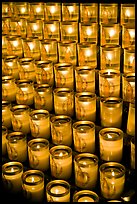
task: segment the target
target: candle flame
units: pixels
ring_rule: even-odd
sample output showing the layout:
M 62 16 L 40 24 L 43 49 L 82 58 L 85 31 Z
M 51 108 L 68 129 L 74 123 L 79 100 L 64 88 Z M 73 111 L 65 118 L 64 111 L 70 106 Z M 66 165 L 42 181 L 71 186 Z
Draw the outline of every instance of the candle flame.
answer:
M 71 14 L 74 10 L 74 7 L 73 6 L 69 6 L 69 11 Z
M 49 45 L 45 45 L 45 48 L 48 53 L 49 51 Z
M 129 31 L 131 38 L 134 38 L 135 36 L 135 32 L 136 31 L 132 30 L 130 31 Z
M 112 138 L 113 137 L 109 134 L 107 134 L 108 138 Z M 109 72 L 108 72 L 109 74 L 111 73 Z
M 12 172 L 14 172 L 14 168 L 12 166 L 11 171 Z
M 125 13 L 127 17 L 130 17 L 130 11 L 127 9 Z
M 113 30 L 112 28 L 109 33 L 110 37 L 114 36 L 115 32 L 114 28 Z
M 18 45 L 18 41 L 14 41 L 13 44 L 14 47 L 17 47 Z
M 64 155 L 63 154 L 61 151 L 59 154 L 60 157 Z
M 54 32 L 56 29 L 55 25 L 51 25 L 51 32 Z
M 108 53 L 107 56 L 108 60 L 112 60 L 112 54 Z
M 130 60 L 129 58 L 130 62 L 130 63 L 134 63 L 133 62 L 135 58 L 134 56 L 130 56 Z
M 34 23 L 33 28 L 35 31 L 38 29 L 38 26 L 35 24 Z
M 30 50 L 33 50 L 34 48 L 34 44 L 32 43 L 29 44 Z
M 112 176 L 115 176 L 115 172 L 113 170 L 112 172 Z
M 55 13 L 55 6 L 51 6 L 50 12 L 53 13 Z
M 92 30 L 89 28 L 87 28 L 87 35 L 91 35 L 92 34 Z
M 36 11 L 38 14 L 41 10 L 41 8 L 39 7 L 38 8 L 37 6 Z
M 26 9 L 24 7 L 22 8 L 21 9 L 21 13 L 25 13 Z
M 34 177 L 32 177 L 32 182 L 34 182 Z
M 68 33 L 72 33 L 73 31 L 72 27 L 69 27 L 68 29 Z
M 89 57 L 91 56 L 92 52 L 90 50 L 86 50 L 86 56 Z

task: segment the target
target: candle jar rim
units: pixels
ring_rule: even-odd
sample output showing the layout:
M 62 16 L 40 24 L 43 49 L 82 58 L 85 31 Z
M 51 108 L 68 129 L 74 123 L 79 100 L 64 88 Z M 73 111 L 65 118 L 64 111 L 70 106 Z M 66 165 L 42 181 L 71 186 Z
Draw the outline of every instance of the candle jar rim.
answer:
M 70 191 L 70 185 L 67 181 L 63 180 L 53 180 L 51 181 L 46 185 L 46 189 L 47 193 L 51 196 L 61 197 L 67 195 Z M 57 185 L 57 186 L 61 186 L 65 187 L 66 191 L 63 193 L 56 194 L 56 195 L 49 190 L 53 189 L 51 188 Z
M 31 57 L 26 57 L 24 58 L 20 58 L 19 60 L 20 64 L 29 63 L 30 62 L 34 62 L 34 59 Z
M 30 117 L 32 117 L 33 120 L 39 120 L 39 119 L 35 118 L 35 115 L 37 115 L 37 114 L 44 114 L 45 115 L 44 119 L 49 117 L 49 111 L 43 109 L 39 109 L 39 110 L 32 110 L 30 114 Z M 40 119 L 41 120 L 41 119 Z
M 118 106 L 123 103 L 123 99 L 118 97 L 111 97 L 103 98 L 103 96 L 100 100 L 104 105 L 112 107 L 110 106 L 115 106 L 116 108 L 118 104 Z
M 58 116 L 54 115 L 56 116 L 52 116 L 50 120 L 51 120 L 52 123 L 54 123 L 59 120 L 61 119 L 62 120 L 66 121 L 66 123 L 72 123 L 72 121 L 71 117 L 70 117 L 66 115 L 56 115 Z
M 98 26 L 98 23 L 97 22 L 93 22 L 83 21 L 78 23 L 80 24 L 78 25 L 85 26 Z
M 54 67 L 56 70 L 60 70 L 68 68 L 71 68 L 69 67 L 73 68 L 73 64 L 71 63 L 64 62 L 62 63 L 56 63 L 54 66 Z
M 56 42 L 57 43 L 58 42 L 57 39 L 50 39 L 47 38 L 40 40 L 43 45 L 45 43 L 50 44 L 50 42 Z
M 51 85 L 44 83 L 46 84 L 36 84 L 35 90 L 39 91 L 37 92 L 42 92 L 42 89 L 43 91 L 48 89 L 52 90 L 52 86 L 49 86 Z
M 73 123 L 72 128 L 76 129 L 77 131 L 77 128 L 81 126 L 82 127 L 84 125 L 86 125 L 92 128 L 92 131 L 94 129 L 95 131 L 95 123 L 91 121 L 77 121 Z
M 120 27 L 120 23 L 119 23 L 113 22 L 115 23 L 107 23 L 109 24 L 101 23 L 100 27 L 101 25 L 101 29 L 103 27 L 110 27 L 115 26 Z M 110 45 L 109 44 L 109 46 L 110 46 Z
M 65 92 L 66 93 L 70 93 L 68 94 L 73 93 L 74 93 L 74 90 L 69 88 L 55 88 L 53 91 L 53 93 L 58 95 L 63 92 L 64 93 Z
M 95 203 L 96 202 L 99 202 L 99 197 L 94 191 L 88 190 L 79 190 L 81 191 L 76 191 L 78 192 L 74 193 L 73 198 L 73 202 L 78 202 L 79 199 L 83 197 L 87 196 L 93 199 Z
M 5 131 L 6 136 L 8 133 L 8 128 L 6 126 L 2 125 L 2 131 Z
M 131 4 L 129 3 L 130 4 L 122 3 L 121 2 L 121 7 L 135 7 L 135 4 Z
M 15 175 L 21 172 L 22 170 L 23 172 L 23 166 L 21 162 L 13 161 L 9 162 L 8 162 L 2 165 L 2 171 L 4 175 L 11 175 L 9 176 Z M 11 167 L 18 167 L 18 171 L 12 172 L 7 172 L 6 170 Z
M 2 79 L 2 83 L 5 82 L 9 81 L 10 80 L 15 81 L 14 77 L 12 76 L 10 76 L 6 75 L 8 76 L 3 76 Z
M 103 128 L 99 131 L 99 135 L 101 138 L 102 136 L 104 140 L 110 141 L 114 141 L 122 139 L 124 134 L 122 130 L 118 128 Z M 115 137 L 110 136 L 112 137 L 110 138 L 106 136 L 106 135 L 110 133 L 114 133 L 115 135 Z
M 28 141 L 28 147 L 30 147 L 31 148 L 34 144 L 41 143 L 46 145 L 42 147 L 43 149 L 47 148 L 45 149 L 49 148 L 49 141 L 47 139 L 43 138 L 34 138 L 36 139 L 32 139 Z M 35 151 L 40 151 L 38 150 L 32 150 Z
M 50 151 L 50 155 L 52 155 L 52 157 L 56 159 L 60 159 L 69 158 L 72 154 L 72 150 L 69 146 L 63 145 L 57 145 L 59 146 L 54 146 L 50 148 L 49 153 Z M 62 155 L 61 157 L 57 155 L 54 154 L 58 151 L 60 150 L 64 150 L 69 154 L 65 155 Z
M 85 47 L 89 46 L 89 48 L 92 44 L 93 45 L 97 46 L 96 42 L 80 42 L 76 44 L 79 46 L 85 46 Z
M 123 176 L 125 174 L 126 170 L 125 166 L 119 163 L 115 162 L 108 162 L 103 164 L 99 167 L 99 171 L 105 174 L 105 170 L 109 168 L 113 168 L 113 166 L 116 170 L 116 168 L 120 170 L 121 172 L 117 175 L 115 175 L 115 176 L 115 178 L 119 178 Z M 108 178 L 113 178 L 114 176 L 111 175 L 107 175 Z
M 74 162 L 76 162 L 79 166 L 83 167 L 92 166 L 98 165 L 99 160 L 97 155 L 89 153 L 81 153 L 75 156 L 74 157 Z M 81 165 L 80 160 L 87 159 L 85 158 L 91 159 L 93 162 L 89 164 L 84 164 L 82 163 Z
M 117 45 L 113 44 L 109 45 L 105 44 L 107 45 L 103 45 L 99 48 L 102 49 L 104 48 L 106 52 L 107 51 L 113 51 L 113 50 L 118 48 L 121 49 L 121 45 Z
M 15 35 L 9 36 L 8 34 L 7 39 L 7 40 L 12 41 L 20 39 L 21 39 L 23 38 L 19 35 Z
M 120 71 L 119 70 L 111 69 L 105 69 L 103 70 L 99 70 L 99 72 L 100 76 L 108 78 L 109 76 L 109 78 L 113 78 L 119 76 L 120 76 Z M 113 73 L 113 77 L 112 75 Z M 109 74 L 108 75 L 108 73 L 109 73 Z M 110 74 L 111 74 L 111 75 L 110 76 Z
M 75 97 L 82 100 L 83 99 L 85 98 L 83 97 L 88 97 L 88 99 L 92 100 L 96 99 L 96 94 L 91 92 L 79 92 L 75 94 Z
M 11 60 L 18 59 L 18 56 L 16 55 L 8 55 L 4 57 L 4 61 L 6 62 L 10 62 Z
M 29 170 L 25 171 L 22 175 L 22 178 L 23 184 L 34 186 L 39 184 L 43 182 L 44 180 L 44 173 L 42 171 L 38 170 Z M 32 182 L 26 181 L 26 178 L 30 176 L 30 175 L 34 176 L 32 175 L 36 176 L 34 175 L 39 176 L 40 179 L 38 181 Z
M 17 143 L 17 141 L 24 140 L 26 140 L 26 135 L 22 132 L 18 132 L 20 131 L 16 132 L 12 132 L 7 135 L 6 138 L 9 142 L 13 143 Z
M 53 62 L 51 60 L 39 60 L 39 61 L 35 61 L 35 63 L 37 65 L 37 68 L 41 68 L 42 67 L 43 69 L 44 65 L 49 65 L 49 64 L 53 64 Z M 43 67 L 42 67 L 43 66 Z
M 24 104 L 22 105 L 23 104 L 19 104 L 11 107 L 11 111 L 14 112 L 19 111 L 17 110 L 23 109 L 23 113 L 25 111 L 29 111 L 30 109 L 30 107 L 29 106 Z M 14 113 L 14 114 L 15 114 L 16 113 Z
M 129 79 L 127 78 L 131 78 L 134 77 L 135 79 L 135 72 L 131 72 L 129 73 L 125 73 L 124 72 L 123 77 Z
M 60 44 L 58 45 L 67 45 L 76 44 L 76 41 L 74 40 L 65 40 L 57 42 Z
M 89 70 L 87 71 L 93 70 L 91 71 L 95 70 L 95 66 L 87 65 L 82 65 L 78 66 L 74 66 L 74 70 L 79 71 L 84 71 Z
M 7 106 L 11 106 L 11 103 L 8 101 L 3 101 L 2 99 L 2 108 L 6 106 L 7 108 Z
M 45 19 L 44 24 L 51 24 L 56 23 L 60 23 L 60 21 L 56 19 L 52 20 L 46 20 Z
M 72 25 L 75 24 L 73 25 L 77 24 L 78 26 L 78 21 L 74 20 L 71 21 L 69 20 L 65 21 L 63 21 L 62 20 L 61 25 Z
M 121 26 L 124 28 L 129 29 L 134 29 L 135 31 L 135 23 L 129 23 L 131 24 L 127 23 L 125 23 Z
M 63 2 L 62 5 L 62 6 L 66 5 L 64 6 L 68 5 L 69 6 L 79 5 L 79 3 L 71 2 L 73 3 L 68 2 L 70 3 Z
M 101 6 L 106 7 L 111 7 L 114 6 L 112 7 L 118 6 L 118 3 L 100 3 L 100 9 L 101 7 Z
M 128 47 L 124 48 L 124 50 L 129 52 L 130 53 L 135 53 L 135 48 L 133 47 Z
M 32 40 L 38 40 L 39 41 L 37 36 L 29 36 L 31 37 L 23 38 L 22 38 L 24 42 L 35 42 Z
M 20 79 L 22 80 L 17 80 L 17 86 L 18 84 L 20 88 L 22 85 L 27 85 L 25 84 L 29 85 L 27 84 L 33 84 L 33 81 L 32 81 L 28 79 Z

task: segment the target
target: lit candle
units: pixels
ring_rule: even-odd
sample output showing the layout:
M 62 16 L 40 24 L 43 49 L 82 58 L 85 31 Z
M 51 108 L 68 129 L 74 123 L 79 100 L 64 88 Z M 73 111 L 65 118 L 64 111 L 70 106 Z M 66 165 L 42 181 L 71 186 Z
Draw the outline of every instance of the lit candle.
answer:
M 6 138 L 7 140 L 7 148 L 8 156 L 10 160 L 13 160 L 21 162 L 25 162 L 27 158 L 27 143 L 26 136 L 21 132 L 11 132 L 13 133 L 9 133 Z
M 46 171 L 49 167 L 49 143 L 47 139 L 41 138 L 35 138 L 37 139 L 33 139 L 28 142 L 28 153 L 29 163 L 31 168 L 36 169 L 43 171 Z
M 11 112 L 10 107 L 11 109 L 11 104 L 7 101 L 2 101 L 2 125 L 6 126 L 7 128 L 11 128 L 12 126 L 11 116 Z
M 22 180 L 23 184 L 22 185 L 24 193 L 24 195 L 27 199 L 28 200 L 31 202 L 42 202 L 44 198 L 44 176 L 43 172 L 42 172 L 38 170 L 29 170 L 25 172 L 24 172 L 22 176 Z
M 47 185 L 46 187 L 46 191 L 47 201 L 50 202 L 70 202 L 70 187 L 69 183 L 63 180 L 52 180 L 54 181 L 50 181 Z
M 120 162 L 122 160 L 123 152 L 123 131 L 117 128 L 104 128 L 100 130 L 99 135 L 100 152 L 100 158 L 105 161 L 115 161 Z
M 7 141 L 6 136 L 8 135 L 8 131 L 7 127 L 6 127 L 2 125 L 2 155 L 5 155 L 7 152 Z
M 71 117 L 74 115 L 74 91 L 68 88 L 56 88 L 56 90 L 55 88 L 53 92 L 54 98 L 54 104 L 55 114 L 60 115 L 67 115 Z
M 130 102 L 129 105 L 128 117 L 127 124 L 127 131 L 126 129 L 127 134 L 134 136 L 135 136 L 135 102 Z
M 24 134 L 28 134 L 30 131 L 29 115 L 29 106 L 25 105 L 15 105 L 17 106 L 13 106 L 11 110 L 12 110 L 12 118 L 11 116 L 13 129 L 15 131 L 20 131 L 24 133 Z
M 107 98 L 101 98 L 100 101 L 100 112 L 101 126 L 106 127 L 114 127 L 121 128 L 122 122 L 123 106 L 123 100 L 120 98 L 113 97 L 109 97 Z
M 135 4 L 128 4 L 130 3 L 126 4 L 124 3 L 122 4 L 121 5 L 121 13 L 120 11 L 121 15 L 120 17 L 121 21 L 121 25 L 128 23 L 129 24 L 135 23 Z
M 56 178 L 60 179 L 64 179 L 67 180 L 71 177 L 72 171 L 72 149 L 70 147 L 63 145 L 57 145 L 59 146 L 55 146 L 50 149 L 50 163 L 51 175 Z
M 75 178 L 75 182 L 76 186 L 81 188 L 84 189 L 94 189 L 97 183 L 98 173 L 98 157 L 96 155 L 88 153 L 83 153 L 76 155 L 74 158 L 74 162 Z
M 125 180 L 125 167 L 119 163 L 115 162 L 108 162 L 101 165 L 99 171 L 100 169 L 100 181 L 101 193 L 104 198 L 109 199 L 116 199 L 120 198 L 120 197 L 124 190 Z
M 78 22 L 76 21 L 62 21 L 60 24 L 61 37 L 61 41 L 65 41 L 63 40 L 68 41 L 68 40 L 75 41 L 77 44 L 78 40 Z
M 60 145 L 60 144 L 64 145 L 71 146 L 72 142 L 72 119 L 68 116 L 62 115 L 58 115 L 60 116 L 55 116 L 51 117 L 51 130 L 52 140 L 53 144 Z
M 46 21 L 51 20 L 56 20 L 61 21 L 61 5 L 58 1 L 58 4 L 57 2 L 55 3 L 51 2 L 53 3 L 49 2 L 46 2 L 45 5 L 45 20 L 48 20 Z
M 81 93 L 76 93 L 75 98 L 75 105 L 76 119 L 79 120 L 89 120 L 93 122 L 95 122 L 96 118 L 96 94 L 94 94 L 90 92 L 79 92 Z
M 99 196 L 94 192 L 90 190 L 79 190 L 81 191 L 77 191 L 77 192 L 73 194 L 73 202 L 99 202 Z
M 73 135 L 74 147 L 76 151 L 81 152 L 85 152 L 94 153 L 95 149 L 95 124 L 93 122 L 87 121 L 80 121 L 73 123 Z
M 122 48 L 130 48 L 128 47 L 133 48 L 135 47 L 135 25 L 133 24 L 124 24 L 126 25 L 122 25 Z
M 119 97 L 120 95 L 120 71 L 112 69 L 106 69 L 104 70 L 100 70 L 99 75 L 99 93 L 101 97 L 107 97 L 112 96 Z
M 22 179 L 23 169 L 23 165 L 19 162 L 9 162 L 2 165 L 2 178 L 4 186 L 4 187 L 8 192 L 15 193 L 21 192 L 22 188 Z
M 41 109 L 39 110 L 32 110 L 30 114 L 30 125 L 31 133 L 33 137 L 42 137 L 46 139 L 49 139 L 50 135 L 50 123 L 49 112 L 46 110 Z
M 79 9 L 78 11 L 79 5 L 76 3 L 63 3 L 62 6 L 62 20 L 65 21 L 70 21 L 68 20 L 73 21 L 78 21 L 79 17 Z

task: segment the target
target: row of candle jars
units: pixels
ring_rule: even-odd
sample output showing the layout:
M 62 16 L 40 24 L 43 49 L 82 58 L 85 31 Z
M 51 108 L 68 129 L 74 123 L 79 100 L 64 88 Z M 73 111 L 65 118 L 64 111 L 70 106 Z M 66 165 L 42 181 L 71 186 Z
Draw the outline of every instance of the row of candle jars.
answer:
M 23 191 L 24 196 L 30 201 L 37 202 L 41 202 L 44 198 L 44 187 L 46 184 L 46 197 L 48 202 L 54 201 L 63 202 L 70 202 L 70 184 L 64 179 L 54 180 L 49 182 L 45 184 L 44 177 L 44 173 L 39 170 L 30 170 L 23 172 L 23 165 L 19 162 L 15 161 L 6 163 L 2 166 L 2 179 L 4 186 L 7 191 L 11 193 L 15 193 Z M 103 164 L 98 168 L 98 159 L 96 155 L 91 154 L 87 153 L 77 155 L 74 159 L 75 179 L 76 187 L 77 185 L 80 189 L 89 190 L 86 192 L 90 193 L 92 190 L 94 191 L 97 182 L 98 174 L 98 169 L 100 174 L 100 187 L 102 196 L 107 199 L 119 199 L 123 192 L 125 183 L 125 172 L 126 172 L 125 168 L 122 164 L 115 162 L 108 162 Z M 52 149 L 57 159 L 62 152 L 64 159 L 60 161 L 63 162 L 65 158 L 69 161 L 69 152 L 64 152 L 64 146 L 52 147 Z M 86 198 L 82 198 L 82 194 L 79 199 L 79 202 L 88 199 L 88 201 L 95 201 L 93 200 L 99 201 L 99 196 L 94 192 L 94 196 L 86 194 Z M 63 170 L 67 168 L 67 170 L 69 165 L 68 161 L 64 163 L 62 170 L 65 174 L 68 174 L 66 170 L 65 173 Z M 56 169 L 54 165 L 54 171 Z M 105 189 L 106 184 L 107 182 L 107 186 Z
M 56 3 L 52 2 L 52 3 L 48 2 L 44 3 L 40 3 L 16 2 L 3 2 L 2 5 L 2 17 L 14 17 L 18 16 L 20 18 L 22 17 L 28 19 L 30 15 L 31 19 L 38 19 L 42 18 L 44 20 L 53 20 L 64 21 L 68 20 L 73 21 L 92 22 L 98 22 L 101 24 L 103 23 L 108 24 L 108 22 L 114 23 L 118 23 L 118 4 L 114 3 L 99 3 L 101 4 L 93 3 L 60 3 L 56 2 Z M 120 24 L 122 25 L 126 23 L 134 23 L 135 21 L 135 4 L 121 4 L 120 7 Z M 99 11 L 98 9 L 99 6 Z

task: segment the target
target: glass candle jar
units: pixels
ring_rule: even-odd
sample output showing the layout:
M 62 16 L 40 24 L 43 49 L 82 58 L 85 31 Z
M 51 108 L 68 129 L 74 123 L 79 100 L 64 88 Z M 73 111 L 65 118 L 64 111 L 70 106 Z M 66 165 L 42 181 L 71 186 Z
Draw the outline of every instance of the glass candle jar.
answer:
M 68 88 L 56 88 L 53 90 L 54 102 L 54 110 L 56 115 L 67 115 L 71 117 L 74 115 L 74 91 Z
M 45 20 L 44 19 L 44 2 L 29 2 L 29 12 L 30 20 L 39 19 Z
M 36 68 L 36 80 L 37 84 L 42 84 L 46 83 L 50 85 L 50 86 L 54 86 L 54 81 L 53 62 L 50 60 L 47 60 L 43 61 L 39 61 L 35 62 Z
M 135 49 L 125 48 L 124 51 L 124 56 L 123 69 L 123 73 L 135 72 Z
M 35 60 L 40 60 L 41 56 L 40 55 L 40 42 L 38 38 L 36 37 L 29 37 L 31 38 L 27 38 L 23 39 L 23 45 L 24 57 L 27 58 L 31 57 Z
M 91 66 L 95 68 L 97 67 L 97 44 L 95 43 L 84 42 L 82 43 L 78 43 L 77 46 L 78 56 L 77 54 L 78 60 L 78 65 L 81 66 L 86 65 Z
M 43 27 L 44 31 L 43 29 L 44 34 L 43 32 L 44 36 L 44 39 L 49 39 L 47 38 L 52 39 L 56 39 L 58 42 L 60 39 L 60 22 L 57 20 L 51 21 L 47 20 L 49 21 L 45 21 L 44 24 L 44 29 Z
M 21 36 L 8 36 L 7 39 L 8 41 L 7 45 L 7 49 L 8 55 L 15 55 L 19 57 L 19 58 L 23 57 L 23 49 L 22 40 Z
M 120 162 L 122 160 L 123 152 L 123 131 L 117 128 L 113 128 L 111 127 L 109 128 L 104 128 L 99 131 L 99 138 L 100 152 L 100 156 L 101 160 L 106 161 L 111 161 Z
M 75 80 L 76 88 L 76 92 L 90 92 L 95 93 L 95 68 L 91 66 L 86 65 L 84 66 L 76 66 L 75 69 Z
M 40 19 L 36 19 L 38 20 L 31 20 L 29 21 L 28 19 L 27 27 L 28 31 L 31 30 L 31 32 L 27 33 L 27 37 L 38 37 L 39 40 L 42 40 L 43 38 L 43 21 Z
M 95 124 L 93 122 L 89 121 L 76 121 L 78 122 L 74 122 L 72 127 L 73 129 L 73 137 L 74 147 L 75 151 L 79 152 L 94 153 L 95 151 Z
M 64 115 L 57 115 L 59 116 L 55 116 L 51 117 L 50 122 L 51 120 L 51 129 L 52 143 L 56 145 L 64 145 L 71 146 L 72 144 L 72 121 L 71 117 Z
M 57 63 L 58 61 L 58 47 L 57 40 L 55 39 L 45 39 L 41 41 L 40 47 L 41 57 L 41 61 L 49 60 L 54 62 L 52 63 Z
M 119 45 L 103 45 L 105 46 L 101 46 L 100 49 L 100 67 L 101 71 L 103 69 L 115 69 L 120 71 L 121 54 L 121 46 Z
M 2 57 L 5 58 L 3 57 L 7 56 L 7 45 L 8 41 L 7 38 L 7 34 L 2 34 Z
M 89 189 L 91 190 L 95 188 L 97 183 L 98 175 L 98 157 L 96 155 L 88 153 L 83 153 L 76 155 L 74 158 L 74 167 L 75 181 L 75 185 L 80 188 L 85 190 Z
M 100 27 L 100 44 L 101 46 L 106 45 L 119 45 L 120 35 L 120 27 L 119 23 L 112 24 L 108 23 L 110 24 L 101 24 Z
M 135 169 L 135 137 L 132 137 L 130 141 L 130 163 L 131 169 Z
M 73 202 L 99 202 L 99 196 L 94 192 L 90 190 L 80 190 L 76 192 L 73 194 Z
M 21 35 L 22 38 L 26 38 L 27 36 L 27 26 L 28 22 L 26 18 L 22 17 L 18 19 L 17 29 L 16 27 L 18 35 Z
M 30 202 L 35 203 L 35 202 L 39 203 L 37 202 L 42 202 L 44 198 L 44 173 L 42 171 L 38 170 L 28 170 L 24 172 L 22 176 L 22 185 L 24 197 Z
M 78 22 L 76 21 L 63 21 L 61 22 L 60 23 L 60 27 L 61 37 L 61 41 L 71 41 L 69 40 L 74 41 L 77 43 L 78 41 Z
M 27 158 L 27 139 L 25 135 L 23 134 L 25 133 L 19 132 L 11 132 L 13 133 L 9 133 L 6 138 L 7 140 L 7 146 L 8 158 L 11 160 L 22 162 L 25 162 Z
M 53 90 L 51 86 L 48 84 L 40 84 L 36 86 L 34 96 L 34 103 L 35 109 L 44 109 L 49 111 L 50 113 L 53 109 L 53 93 L 52 95 Z
M 96 23 L 85 22 L 81 22 L 79 23 L 80 39 L 80 43 L 83 42 L 87 42 L 96 43 L 97 45 L 98 41 L 98 24 Z
M 44 171 L 48 170 L 49 166 L 49 141 L 47 139 L 43 138 L 35 138 L 37 139 L 33 139 L 28 142 L 28 150 L 29 166 L 33 169 L 37 169 L 43 171 Z
M 72 149 L 70 147 L 63 145 L 59 145 L 52 147 L 50 150 L 50 166 L 51 174 L 54 178 L 67 180 L 71 177 L 72 171 Z
M 103 24 L 114 23 L 118 23 L 118 4 L 116 3 L 100 3 L 99 8 L 99 24 L 105 23 Z
M 49 139 L 50 135 L 50 119 L 49 112 L 46 110 L 41 109 L 39 110 L 32 110 L 30 113 L 30 125 L 31 133 L 32 137 L 41 137 L 47 139 Z
M 62 6 L 62 21 L 78 21 L 79 19 L 79 4 L 77 3 L 72 3 L 68 2 L 70 3 L 64 3 L 63 1 Z
M 30 133 L 30 129 L 29 118 L 30 109 L 29 106 L 25 105 L 15 105 L 14 107 L 13 105 L 11 109 L 12 113 L 12 118 L 11 116 L 12 122 L 12 126 L 14 131 L 20 131 L 24 133 L 25 134 L 26 134 Z
M 120 71 L 113 69 L 106 69 L 104 70 L 100 70 L 99 73 L 99 91 L 100 97 L 110 97 L 108 96 L 116 97 L 120 97 Z
M 34 99 L 34 88 L 32 82 L 29 80 L 23 79 L 25 80 L 19 80 L 17 81 L 17 85 L 16 100 L 17 104 L 26 105 L 33 105 Z
M 10 23 L 10 35 L 13 36 L 17 36 L 21 35 L 21 28 L 19 24 L 18 23 L 18 19 L 16 18 L 11 18 Z
M 2 125 L 2 156 L 5 155 L 6 155 L 7 151 L 7 141 L 6 137 L 8 134 L 8 128 L 7 127 Z
M 84 3 L 80 3 L 80 21 L 83 22 L 98 23 L 98 4 L 96 3 L 92 3 L 82 2 Z
M 132 73 L 126 73 L 122 75 L 122 97 L 124 101 L 133 102 L 131 101 L 135 99 L 135 73 L 131 72 Z
M 55 81 L 55 85 L 58 89 L 58 87 L 62 87 L 67 88 L 74 89 L 74 72 L 73 65 L 71 63 L 67 63 L 67 62 L 65 63 L 58 63 L 54 65 L 54 73 Z
M 15 79 L 11 76 L 3 76 L 2 79 L 2 100 L 8 101 L 10 102 L 14 102 L 16 99 L 17 85 L 16 87 Z
M 81 93 L 76 93 L 75 96 L 75 107 L 76 119 L 79 120 L 88 120 L 94 122 L 96 121 L 96 94 L 89 92 L 79 92 Z
M 9 193 L 14 193 L 14 195 L 22 191 L 22 181 L 23 167 L 22 163 L 14 161 L 10 162 L 8 162 L 2 165 L 2 179 L 5 190 Z
M 70 41 L 62 41 L 58 42 L 59 62 L 62 63 L 70 63 L 70 62 L 74 65 L 78 64 L 77 63 L 77 57 L 76 50 L 77 50 L 76 46 L 76 42 L 74 41 L 68 40 Z
M 2 101 L 2 125 L 6 126 L 9 130 L 12 126 L 11 117 L 11 109 L 10 111 L 11 107 L 11 103 L 8 101 Z
M 4 59 L 4 65 L 5 63 L 4 71 L 5 75 L 9 75 L 13 76 L 13 78 L 18 80 L 19 78 L 19 65 L 18 56 L 14 55 L 12 56 L 6 56 Z
M 120 21 L 121 25 L 128 23 L 129 24 L 135 23 L 135 4 L 127 4 L 123 3 L 125 4 L 121 4 L 120 9 L 121 9 L 120 16 Z
M 128 135 L 129 135 L 135 136 L 135 101 L 134 103 L 133 101 L 129 103 L 128 119 L 127 122 L 127 130 L 126 131 Z
M 12 15 L 12 2 L 2 2 L 2 17 L 9 17 L 7 16 L 11 17 Z
M 19 74 L 20 80 L 24 80 L 24 79 L 33 81 L 34 83 L 36 80 L 36 75 L 35 70 L 36 72 L 34 61 L 35 60 L 31 57 L 23 57 L 25 58 L 21 58 L 19 61 L 19 66 L 20 64 L 19 69 Z
M 124 190 L 125 180 L 125 174 L 126 170 L 124 166 L 122 164 L 115 162 L 109 162 L 102 164 L 99 169 L 100 173 L 100 183 L 101 193 L 104 198 L 109 199 L 119 199 Z
M 45 7 L 45 19 L 46 21 L 51 20 L 58 20 L 60 23 L 61 19 L 61 2 L 46 2 L 44 3 Z
M 135 24 L 126 24 L 122 25 L 122 48 L 130 48 L 128 47 L 132 48 L 135 48 Z
M 104 127 L 114 127 L 121 128 L 122 122 L 123 106 L 123 100 L 121 98 L 113 97 L 109 97 L 107 98 L 101 98 L 100 101 L 100 112 L 101 126 Z
M 11 18 L 9 17 L 3 17 L 2 20 L 2 35 L 9 35 L 10 31 L 10 24 Z
M 70 202 L 70 185 L 67 181 L 61 180 L 54 180 L 49 182 L 48 182 L 46 186 L 46 192 L 47 202 Z
M 16 7 L 16 11 L 17 11 L 16 15 L 20 18 L 28 19 L 29 17 L 29 3 L 27 2 L 14 2 L 14 6 Z

